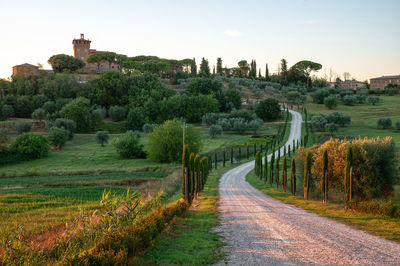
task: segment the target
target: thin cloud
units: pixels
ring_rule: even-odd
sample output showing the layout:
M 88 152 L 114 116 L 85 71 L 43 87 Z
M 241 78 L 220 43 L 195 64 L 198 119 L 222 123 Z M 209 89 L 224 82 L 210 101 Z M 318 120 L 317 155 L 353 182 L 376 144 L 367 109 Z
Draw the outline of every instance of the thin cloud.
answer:
M 224 31 L 225 34 L 232 37 L 239 37 L 243 35 L 242 32 L 241 32 L 237 30 L 228 29 Z

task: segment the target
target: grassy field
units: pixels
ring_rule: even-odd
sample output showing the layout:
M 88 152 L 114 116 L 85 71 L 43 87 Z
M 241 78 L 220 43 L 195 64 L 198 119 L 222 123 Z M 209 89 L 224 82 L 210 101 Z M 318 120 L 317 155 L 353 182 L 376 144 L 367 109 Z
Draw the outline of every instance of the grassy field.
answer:
M 295 205 L 313 213 L 340 221 L 354 227 L 384 238 L 400 242 L 400 219 L 383 217 L 350 211 L 346 211 L 343 203 L 331 203 L 325 204 L 320 200 L 304 200 L 302 196 L 293 196 L 289 193 L 282 192 L 280 188 L 271 187 L 262 181 L 251 171 L 246 177 L 246 179 L 251 185 L 272 197 L 280 200 L 286 203 Z M 296 186 L 300 189 L 303 187 Z

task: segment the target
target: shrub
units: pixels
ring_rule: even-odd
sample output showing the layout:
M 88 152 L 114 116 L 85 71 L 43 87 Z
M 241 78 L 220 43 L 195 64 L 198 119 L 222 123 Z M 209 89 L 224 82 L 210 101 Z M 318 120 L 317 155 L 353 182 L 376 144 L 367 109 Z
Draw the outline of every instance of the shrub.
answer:
M 76 127 L 77 132 L 84 133 L 92 132 L 96 127 L 100 119 L 97 115 L 92 113 L 92 107 L 88 99 L 82 97 L 78 97 L 67 104 L 62 108 L 59 114 L 62 118 L 66 118 L 75 121 Z
M 2 145 L 7 143 L 9 140 L 9 135 L 10 133 L 8 129 L 6 128 L 0 128 L 0 146 L 2 146 Z
M 148 123 L 144 124 L 142 128 L 143 132 L 147 134 L 148 133 L 154 132 L 153 131 L 156 125 L 154 124 L 146 124 Z
M 258 117 L 264 120 L 265 121 L 278 119 L 281 115 L 281 111 L 279 103 L 276 99 L 269 98 L 260 102 L 257 106 L 255 111 Z
M 223 131 L 226 131 L 231 130 L 232 126 L 232 125 L 229 119 L 224 118 L 220 118 L 219 120 L 218 118 L 217 125 L 220 125 L 222 127 Z
M 64 146 L 67 141 L 69 137 L 70 133 L 69 131 L 62 127 L 63 128 L 53 126 L 50 130 L 49 133 L 48 137 L 50 144 L 58 149 L 60 149 Z
M 34 105 L 32 100 L 31 97 L 27 96 L 19 96 L 14 107 L 15 107 L 15 115 L 18 117 L 29 118 L 31 114 L 34 110 Z
M 97 142 L 103 147 L 105 143 L 108 143 L 109 139 L 109 132 L 107 131 L 97 131 L 96 133 L 96 137 L 95 137 Z
M 264 122 L 260 119 L 253 119 L 255 120 L 251 120 L 248 124 L 248 128 L 254 132 L 254 134 L 256 134 L 258 130 L 262 127 L 263 123 Z
M 367 102 L 373 105 L 374 105 L 380 101 L 380 98 L 376 96 L 370 96 L 367 98 Z
M 360 201 L 362 202 L 355 201 L 351 201 L 347 203 L 347 207 L 353 210 L 360 212 L 380 215 L 389 217 L 394 218 L 400 218 L 400 212 L 398 211 L 399 207 L 393 204 L 392 200 L 386 201 L 377 200 L 374 200 L 370 201 Z
M 13 117 L 15 114 L 13 106 L 5 104 L 4 106 L 3 104 L 2 111 L 1 109 L 3 117 L 6 119 L 10 117 Z
M 50 148 L 48 141 L 46 137 L 42 135 L 32 133 L 23 133 L 17 137 L 15 141 L 14 146 L 19 156 L 25 160 L 29 160 L 39 158 L 46 156 Z
M 387 129 L 392 127 L 392 122 L 391 118 L 387 117 L 385 118 L 379 118 L 377 122 L 377 127 L 381 129 Z
M 336 107 L 337 107 L 338 103 L 338 101 L 336 97 L 334 96 L 329 96 L 324 99 L 324 103 L 327 108 L 332 109 Z
M 338 131 L 339 127 L 337 124 L 333 123 L 327 123 L 325 126 L 325 132 L 326 130 L 329 134 L 333 135 L 333 133 Z
M 127 133 L 113 140 L 113 144 L 117 150 L 117 152 L 121 157 L 126 159 L 135 158 L 145 158 L 146 156 L 143 150 L 143 145 L 139 143 L 139 137 L 134 133 L 130 131 L 127 132 Z
M 20 134 L 26 132 L 30 132 L 31 130 L 31 126 L 33 125 L 29 122 L 23 121 L 17 121 L 15 125 L 15 130 Z
M 390 95 L 388 96 L 392 96 L 398 94 L 398 89 L 395 87 L 386 87 L 385 90 L 385 94 Z
M 46 113 L 44 109 L 40 108 L 39 108 L 35 110 L 31 115 L 32 118 L 36 120 L 42 121 L 46 116 Z
M 202 120 L 202 124 L 205 125 L 209 126 L 212 125 L 216 124 L 218 120 L 221 117 L 217 114 L 213 113 L 208 113 L 204 115 L 203 114 Z
M 215 138 L 217 135 L 221 135 L 223 130 L 221 126 L 219 125 L 211 125 L 209 129 L 209 136 L 210 134 L 211 138 Z
M 361 94 L 357 93 L 355 96 L 358 104 L 359 103 L 360 104 L 365 103 L 366 97 L 367 97 L 366 95 L 361 93 Z
M 396 130 L 400 131 L 400 121 L 396 122 L 395 126 Z
M 248 123 L 242 118 L 234 118 L 233 121 L 233 130 L 237 131 L 240 134 L 244 133 L 248 127 Z
M 68 135 L 68 139 L 71 140 L 73 137 L 77 127 L 75 122 L 73 120 L 62 118 L 58 118 L 53 122 L 49 124 L 50 128 L 53 127 L 62 128 L 66 129 L 69 133 Z
M 324 103 L 324 99 L 329 96 L 329 90 L 325 88 L 324 88 L 316 90 L 314 93 L 311 94 L 312 100 L 313 102 L 318 104 L 322 104 Z
M 182 155 L 182 122 L 169 120 L 163 124 L 156 127 L 153 132 L 148 135 L 149 140 L 148 143 L 148 152 L 149 156 L 153 161 L 160 162 L 180 162 Z M 200 130 L 196 128 L 191 125 L 188 125 L 185 131 L 185 143 L 189 145 L 190 151 L 194 153 L 198 153 L 201 147 L 201 134 Z
M 338 112 L 334 112 L 324 116 L 325 119 L 330 123 L 334 123 L 339 125 L 340 126 L 344 126 L 350 123 L 351 121 L 351 117 Z
M 328 122 L 326 118 L 324 116 L 320 115 L 316 116 L 314 116 L 311 120 L 311 124 L 313 129 L 316 131 L 323 131 L 325 130 L 325 126 Z
M 126 129 L 131 130 L 141 130 L 144 124 L 144 119 L 143 110 L 140 108 L 134 108 L 129 111 L 126 121 Z
M 357 100 L 355 96 L 347 95 L 342 98 L 343 104 L 348 106 L 352 106 L 356 104 Z
M 121 106 L 111 106 L 109 110 L 109 115 L 111 119 L 115 122 L 121 121 L 125 119 L 127 114 L 127 110 L 125 107 Z
M 48 101 L 44 103 L 42 107 L 47 113 L 52 114 L 56 112 L 57 110 L 58 112 L 58 107 L 54 101 Z
M 102 107 L 98 107 L 100 108 L 97 108 L 93 110 L 93 114 L 97 114 L 100 118 L 101 122 L 102 121 L 106 118 L 107 114 L 107 112 L 106 108 Z

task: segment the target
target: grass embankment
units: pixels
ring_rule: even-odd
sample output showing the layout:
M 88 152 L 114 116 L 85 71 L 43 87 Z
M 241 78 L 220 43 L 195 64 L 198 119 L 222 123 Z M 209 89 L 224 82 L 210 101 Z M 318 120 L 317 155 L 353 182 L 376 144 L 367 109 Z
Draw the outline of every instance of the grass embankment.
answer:
M 355 228 L 360 229 L 375 235 L 388 239 L 400 242 L 400 219 L 383 217 L 351 211 L 346 211 L 343 203 L 332 203 L 330 202 L 326 204 L 319 200 L 310 200 L 306 201 L 302 196 L 292 196 L 291 193 L 284 192 L 279 188 L 272 187 L 268 184 L 264 184 L 254 173 L 252 170 L 246 177 L 246 180 L 253 186 L 268 195 L 283 202 L 297 206 L 309 211 L 325 217 L 331 218 L 349 225 Z M 299 182 L 300 175 L 297 175 L 297 186 L 298 190 L 302 189 L 301 182 Z
M 135 263 L 140 264 L 179 265 L 199 265 L 210 264 L 223 258 L 224 254 L 220 249 L 224 244 L 218 235 L 212 229 L 217 226 L 219 222 L 217 207 L 218 197 L 218 181 L 222 174 L 228 170 L 239 165 L 239 163 L 230 165 L 229 162 L 225 168 L 220 166 L 210 174 L 204 189 L 197 201 L 193 202 L 192 206 L 182 219 L 181 219 L 155 241 L 153 247 L 146 251 L 142 257 Z

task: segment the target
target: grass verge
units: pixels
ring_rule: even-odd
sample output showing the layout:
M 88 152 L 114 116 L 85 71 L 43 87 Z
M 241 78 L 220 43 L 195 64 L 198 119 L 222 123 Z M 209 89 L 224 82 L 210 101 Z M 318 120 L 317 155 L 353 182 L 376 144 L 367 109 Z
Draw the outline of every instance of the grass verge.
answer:
M 293 205 L 303 208 L 303 209 L 317 214 L 326 217 L 345 223 L 357 229 L 360 229 L 383 238 L 400 242 L 400 219 L 383 217 L 369 214 L 360 213 L 352 211 L 346 211 L 344 208 L 344 204 L 329 203 L 325 204 L 320 201 L 312 200 L 305 201 L 302 196 L 293 196 L 289 193 L 282 192 L 281 190 L 271 187 L 267 184 L 257 178 L 252 170 L 246 177 L 246 179 L 250 184 L 264 193 L 274 198 Z

